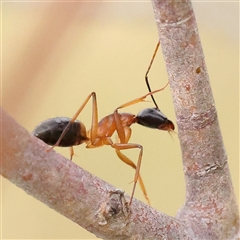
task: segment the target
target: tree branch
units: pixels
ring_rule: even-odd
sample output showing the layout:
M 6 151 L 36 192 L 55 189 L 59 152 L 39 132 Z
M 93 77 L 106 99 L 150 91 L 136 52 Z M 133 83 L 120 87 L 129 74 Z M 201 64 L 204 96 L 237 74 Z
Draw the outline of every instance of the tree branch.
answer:
M 122 193 L 110 185 L 87 172 L 72 162 L 53 151 L 46 152 L 48 146 L 28 133 L 25 129 L 20 126 L 2 110 L 1 123 L 1 175 L 8 179 L 31 195 L 99 237 L 107 239 L 233 239 L 239 231 L 239 216 L 227 163 L 227 159 L 223 144 L 215 107 L 203 54 L 197 30 L 196 22 L 190 1 L 168 1 L 152 0 L 159 33 L 160 40 L 169 78 L 177 120 L 180 143 L 181 143 L 187 195 L 186 202 L 175 219 L 153 209 L 134 199 L 129 211 Z
M 2 130 L 1 146 L 4 151 L 2 151 L 1 166 L 1 175 L 34 197 L 99 237 L 106 239 L 175 239 L 179 237 L 188 239 L 185 227 L 180 221 L 169 216 L 165 215 L 135 199 L 132 203 L 130 213 L 119 190 L 114 195 L 115 188 L 102 180 L 92 175 L 75 164 L 54 151 L 45 152 L 50 147 L 30 134 L 2 110 L 1 124 Z
M 182 151 L 184 169 L 186 184 L 187 198 L 185 204 L 176 217 L 185 221 L 188 227 L 192 229 L 194 233 L 194 239 L 231 239 L 236 235 L 239 230 L 239 216 L 227 162 L 227 158 L 223 143 L 215 106 L 206 66 L 204 60 L 204 56 L 198 33 L 196 21 L 190 1 L 167 1 L 153 0 L 153 6 L 161 43 L 163 55 L 165 60 L 175 108 L 180 142 Z

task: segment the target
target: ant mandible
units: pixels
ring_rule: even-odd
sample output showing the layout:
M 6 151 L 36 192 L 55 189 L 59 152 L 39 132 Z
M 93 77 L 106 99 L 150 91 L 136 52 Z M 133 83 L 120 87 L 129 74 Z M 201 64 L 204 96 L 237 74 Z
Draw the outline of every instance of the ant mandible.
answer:
M 142 191 L 149 205 L 150 203 L 143 181 L 140 174 L 140 169 L 143 151 L 143 148 L 140 144 L 128 143 L 131 136 L 131 124 L 136 123 L 151 128 L 153 128 L 170 132 L 174 130 L 174 124 L 157 108 L 147 108 L 143 110 L 136 115 L 129 113 L 119 113 L 118 110 L 143 101 L 148 96 L 161 91 L 167 87 L 168 83 L 163 88 L 153 91 L 151 91 L 147 94 L 121 105 L 111 114 L 103 118 L 98 123 L 98 113 L 96 93 L 92 92 L 86 99 L 72 118 L 63 117 L 59 117 L 48 119 L 40 123 L 33 131 L 33 135 L 52 146 L 51 149 L 57 146 L 62 147 L 70 147 L 71 153 L 70 161 L 74 155 L 73 146 L 85 143 L 87 148 L 94 148 L 106 145 L 108 145 L 115 149 L 117 156 L 125 163 L 135 169 L 135 176 L 133 182 L 133 188 L 129 203 L 131 205 L 137 182 L 139 182 Z M 91 127 L 87 132 L 85 125 L 81 122 L 77 120 L 77 118 L 92 97 L 92 120 Z M 138 158 L 137 165 L 121 152 L 121 150 L 132 149 L 134 148 L 139 148 L 140 150 Z M 111 138 L 116 130 L 118 137 L 118 141 L 114 143 Z

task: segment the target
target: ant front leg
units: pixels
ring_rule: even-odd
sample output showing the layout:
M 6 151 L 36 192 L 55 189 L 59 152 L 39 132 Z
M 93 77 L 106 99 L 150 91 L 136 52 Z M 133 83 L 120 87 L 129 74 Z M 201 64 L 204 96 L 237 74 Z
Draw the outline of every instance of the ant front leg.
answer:
M 143 148 L 141 145 L 137 144 L 132 144 L 128 143 L 129 139 L 130 139 L 131 133 L 130 125 L 136 122 L 137 120 L 135 116 L 130 114 L 119 114 L 117 110 L 140 102 L 144 101 L 146 97 L 155 93 L 163 90 L 167 87 L 168 83 L 162 88 L 148 93 L 142 96 L 124 104 L 123 104 L 116 109 L 113 114 L 116 127 L 116 129 L 120 143 L 111 144 L 112 147 L 116 149 L 116 152 L 118 156 L 122 161 L 131 166 L 136 170 L 134 181 L 134 184 L 130 201 L 129 205 L 131 204 L 135 190 L 137 181 L 139 180 L 139 183 L 141 187 L 143 193 L 150 206 L 150 203 L 144 184 L 140 175 L 140 170 L 141 162 L 142 158 Z M 128 158 L 123 154 L 119 150 L 129 149 L 133 148 L 139 148 L 140 150 L 139 156 L 138 159 L 137 166 Z M 121 120 L 122 116 L 125 120 L 125 122 Z
M 147 195 L 146 189 L 144 185 L 143 181 L 140 175 L 140 169 L 142 158 L 143 151 L 143 147 L 142 146 L 138 144 L 126 143 L 127 144 L 119 143 L 115 143 L 111 145 L 116 151 L 116 153 L 120 159 L 121 160 L 128 165 L 132 167 L 136 170 L 135 175 L 133 182 L 133 188 L 130 199 L 129 204 L 130 206 L 135 192 L 137 182 L 139 181 L 140 186 L 143 193 L 149 205 L 150 205 L 150 201 Z M 120 150 L 134 149 L 132 148 L 134 148 L 139 148 L 140 150 L 139 156 L 138 158 L 137 165 L 134 164 L 130 159 L 120 152 Z
M 130 125 L 134 122 L 135 116 L 131 114 L 119 114 L 117 109 L 116 109 L 113 114 L 115 123 L 116 125 L 116 129 L 120 143 L 112 143 L 111 145 L 116 151 L 117 156 L 118 155 L 119 159 L 136 170 L 135 175 L 133 182 L 134 182 L 132 193 L 130 199 L 129 205 L 131 205 L 135 190 L 137 182 L 139 181 L 140 186 L 143 193 L 149 205 L 150 205 L 150 202 L 142 179 L 140 175 L 140 169 L 143 151 L 143 147 L 141 145 L 137 144 L 128 143 L 129 140 L 131 136 L 131 130 Z M 122 154 L 120 150 L 132 149 L 134 148 L 139 148 L 140 150 L 139 156 L 138 158 L 137 165 L 136 165 L 127 157 L 123 154 Z M 124 118 L 126 122 L 123 122 L 121 119 L 122 116 Z
M 134 195 L 134 194 L 137 182 L 139 182 L 139 184 L 143 193 L 144 196 L 148 203 L 148 205 L 151 205 L 147 193 L 144 183 L 140 174 L 140 169 L 141 159 L 140 160 L 140 164 L 138 160 L 138 163 L 139 167 L 138 167 L 126 156 L 118 149 L 121 148 L 121 150 L 123 150 L 121 147 L 123 146 L 120 144 L 114 144 L 114 148 L 116 149 L 116 153 L 120 160 L 122 160 L 122 161 L 136 170 L 135 176 L 133 181 L 134 183 L 134 184 L 131 196 L 129 203 L 130 206 Z M 141 147 L 141 151 L 139 155 L 140 155 L 139 158 L 143 158 L 142 157 L 142 155 L 143 149 L 141 145 L 138 145 L 138 147 Z M 123 148 L 126 149 L 131 149 L 129 148 Z M 137 147 L 137 144 L 136 145 Z
M 167 83 L 164 87 L 154 91 L 152 91 L 146 94 L 141 97 L 135 99 L 119 106 L 116 110 L 129 106 L 133 105 L 140 102 L 143 102 L 147 96 L 151 95 L 152 96 L 154 94 L 163 90 L 167 87 L 169 83 Z

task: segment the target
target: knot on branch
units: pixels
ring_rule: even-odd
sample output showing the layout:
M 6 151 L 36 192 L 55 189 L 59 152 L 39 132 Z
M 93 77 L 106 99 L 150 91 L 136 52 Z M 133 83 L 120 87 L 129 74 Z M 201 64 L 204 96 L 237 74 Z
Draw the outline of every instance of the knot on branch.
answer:
M 115 191 L 110 191 L 108 195 L 108 197 L 105 202 L 102 203 L 96 215 L 99 220 L 99 222 L 98 220 L 99 225 L 106 225 L 110 219 L 114 218 L 114 216 L 119 216 L 117 217 L 124 216 L 125 219 L 129 214 L 130 213 L 128 203 L 125 198 L 124 195 L 124 191 L 118 189 Z

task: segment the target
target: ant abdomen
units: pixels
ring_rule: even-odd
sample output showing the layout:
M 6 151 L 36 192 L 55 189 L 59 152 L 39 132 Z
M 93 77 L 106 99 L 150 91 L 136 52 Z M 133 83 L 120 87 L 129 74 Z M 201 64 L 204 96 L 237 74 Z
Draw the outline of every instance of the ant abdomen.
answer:
M 54 118 L 51 118 L 44 121 L 39 124 L 33 131 L 33 135 L 40 139 L 50 146 L 54 146 L 60 137 L 62 133 L 71 120 L 71 118 L 63 117 L 58 117 Z M 76 120 L 70 124 L 68 129 L 61 140 L 58 146 L 64 147 L 68 147 L 76 145 L 80 145 L 81 143 L 85 142 L 89 139 L 86 135 L 86 128 L 80 121 Z

